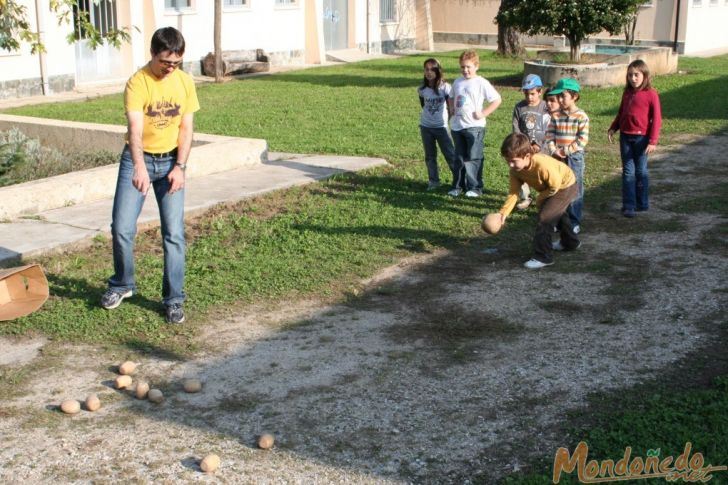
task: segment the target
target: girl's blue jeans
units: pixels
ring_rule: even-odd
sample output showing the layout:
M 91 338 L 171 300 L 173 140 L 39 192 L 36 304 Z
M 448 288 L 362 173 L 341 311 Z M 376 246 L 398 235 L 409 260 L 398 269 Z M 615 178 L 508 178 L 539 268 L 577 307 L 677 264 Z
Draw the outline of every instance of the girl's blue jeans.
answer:
M 185 270 L 184 203 L 184 188 L 170 195 L 167 176 L 174 167 L 176 156 L 157 158 L 145 154 L 144 159 L 159 209 L 164 255 L 164 267 L 162 289 L 163 303 L 167 305 L 184 302 L 186 296 L 183 290 Z M 137 221 L 146 197 L 132 185 L 132 180 L 134 169 L 129 149 L 127 145 L 122 152 L 113 207 L 111 228 L 113 248 L 114 274 L 108 281 L 109 288 L 119 292 L 136 291 L 135 278 L 134 241 L 137 229 Z
M 583 151 L 580 151 L 567 156 L 567 163 L 574 173 L 576 178 L 576 182 L 577 192 L 576 197 L 570 205 L 567 210 L 572 226 L 576 226 L 580 225 L 583 217 L 583 212 L 584 186 L 583 182 L 585 165 L 585 155 Z
M 451 130 L 455 146 L 456 155 L 453 173 L 455 180 L 453 184 L 454 188 L 460 188 L 466 190 L 472 190 L 481 195 L 484 187 L 483 178 L 484 142 L 485 128 L 481 127 L 474 127 L 461 130 Z
M 639 135 L 620 134 L 620 151 L 623 169 L 622 176 L 622 210 L 634 210 L 643 211 L 649 209 L 649 185 L 647 163 L 648 158 L 646 151 L 649 140 L 647 136 Z
M 428 172 L 428 180 L 432 183 L 440 183 L 437 161 L 438 154 L 437 149 L 438 145 L 452 172 L 455 156 L 455 150 L 447 128 L 443 127 L 437 128 L 432 128 L 420 126 L 421 135 L 425 156 L 425 161 Z

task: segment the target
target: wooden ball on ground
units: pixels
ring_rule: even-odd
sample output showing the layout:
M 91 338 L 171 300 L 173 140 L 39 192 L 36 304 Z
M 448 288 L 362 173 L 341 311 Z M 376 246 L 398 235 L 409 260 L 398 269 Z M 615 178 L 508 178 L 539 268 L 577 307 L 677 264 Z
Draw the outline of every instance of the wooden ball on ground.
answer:
M 80 411 L 81 407 L 79 401 L 70 399 L 69 400 L 65 400 L 61 403 L 60 408 L 64 413 L 69 414 L 76 414 Z
M 258 447 L 261 449 L 270 449 L 273 447 L 275 440 L 273 435 L 271 434 L 266 433 L 261 435 L 258 440 Z
M 161 390 L 157 389 L 151 389 L 150 391 L 149 389 L 147 396 L 149 400 L 150 401 L 158 404 L 163 402 L 164 400 L 164 396 Z
M 137 399 L 145 399 L 150 389 L 149 384 L 145 381 L 141 380 L 137 382 L 135 389 L 135 395 Z
M 131 361 L 124 361 L 119 367 L 119 374 L 124 375 L 131 375 L 135 370 L 137 366 L 137 364 Z
M 214 454 L 211 454 L 206 456 L 201 460 L 200 465 L 201 470 L 207 473 L 213 472 L 219 467 L 220 463 L 220 459 L 218 455 Z
M 85 402 L 85 406 L 87 410 L 92 412 L 96 411 L 101 407 L 101 403 L 100 400 L 96 394 L 91 394 L 86 398 Z
M 122 376 L 118 376 L 115 380 L 115 387 L 118 389 L 124 389 L 128 387 L 132 384 L 132 378 L 128 375 L 120 375 Z
M 202 387 L 202 383 L 199 379 L 189 378 L 183 381 L 183 388 L 185 392 L 190 393 L 196 393 L 200 391 Z
M 481 227 L 486 233 L 491 234 L 497 234 L 502 227 L 502 218 L 501 214 L 497 213 L 486 214 L 483 219 L 481 223 Z

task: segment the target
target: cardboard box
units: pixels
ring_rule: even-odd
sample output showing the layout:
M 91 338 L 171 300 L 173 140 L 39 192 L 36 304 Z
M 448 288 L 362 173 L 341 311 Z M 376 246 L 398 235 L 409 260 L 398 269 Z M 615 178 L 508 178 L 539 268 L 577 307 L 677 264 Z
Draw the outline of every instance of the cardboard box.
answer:
M 0 269 L 0 321 L 12 320 L 19 317 L 27 315 L 40 308 L 49 296 L 49 289 L 47 280 L 41 267 L 37 264 L 33 264 L 14 268 Z

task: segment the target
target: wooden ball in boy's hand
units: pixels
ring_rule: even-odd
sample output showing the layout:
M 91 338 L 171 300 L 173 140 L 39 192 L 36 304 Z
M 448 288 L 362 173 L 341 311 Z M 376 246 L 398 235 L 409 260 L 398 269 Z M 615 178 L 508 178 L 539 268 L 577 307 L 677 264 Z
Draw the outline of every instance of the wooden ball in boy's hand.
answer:
M 502 227 L 502 217 L 500 213 L 491 213 L 484 216 L 481 223 L 481 227 L 486 233 L 491 234 L 497 234 Z

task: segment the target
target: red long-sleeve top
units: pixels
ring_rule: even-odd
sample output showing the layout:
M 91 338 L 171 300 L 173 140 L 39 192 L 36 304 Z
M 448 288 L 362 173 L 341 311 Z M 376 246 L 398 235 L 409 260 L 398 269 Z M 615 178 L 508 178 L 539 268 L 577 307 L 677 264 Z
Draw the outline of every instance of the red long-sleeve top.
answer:
M 638 135 L 647 135 L 649 145 L 657 145 L 661 126 L 661 108 L 659 98 L 657 91 L 652 88 L 638 90 L 628 89 L 624 90 L 618 114 L 610 126 L 610 130 L 615 131 L 620 131 L 625 134 Z

